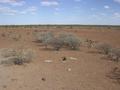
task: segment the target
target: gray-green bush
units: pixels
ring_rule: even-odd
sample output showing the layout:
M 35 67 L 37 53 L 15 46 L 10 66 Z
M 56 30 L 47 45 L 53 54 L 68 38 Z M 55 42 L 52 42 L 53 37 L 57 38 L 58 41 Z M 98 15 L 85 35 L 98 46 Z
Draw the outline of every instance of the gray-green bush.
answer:
M 39 42 L 44 44 L 46 48 L 47 48 L 47 47 L 51 42 L 54 37 L 53 33 L 51 32 L 39 32 L 35 33 L 36 40 Z
M 50 44 L 53 48 L 55 50 L 59 51 L 62 47 L 64 43 L 62 39 L 55 37 L 57 38 L 53 38 Z
M 78 37 L 73 34 L 69 33 L 63 33 L 65 34 L 60 34 L 59 38 L 64 42 L 64 46 L 65 46 L 73 50 L 78 50 L 80 46 L 80 41 Z
M 62 33 L 57 36 L 56 37 L 53 33 L 49 32 L 40 32 L 35 34 L 36 38 L 37 41 L 45 45 L 46 49 L 48 47 L 46 46 L 51 46 L 52 47 L 56 50 L 58 50 L 62 48 L 63 46 L 70 49 L 74 50 L 78 50 L 80 45 L 80 41 L 78 37 L 76 35 L 69 33 Z

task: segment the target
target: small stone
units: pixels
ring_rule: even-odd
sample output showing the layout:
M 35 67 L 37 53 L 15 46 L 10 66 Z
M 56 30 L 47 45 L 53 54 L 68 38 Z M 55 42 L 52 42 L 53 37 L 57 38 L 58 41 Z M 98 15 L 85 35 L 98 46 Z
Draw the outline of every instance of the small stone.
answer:
M 71 57 L 69 58 L 72 60 L 77 60 L 77 58 Z
M 54 61 L 51 60 L 44 60 L 45 63 L 50 63 Z
M 66 57 L 62 57 L 62 61 L 66 61 L 68 59 Z
M 68 68 L 68 71 L 71 71 L 71 68 Z
M 46 81 L 46 79 L 44 78 L 40 79 L 43 81 Z
M 7 88 L 7 86 L 5 85 L 3 85 L 3 88 Z

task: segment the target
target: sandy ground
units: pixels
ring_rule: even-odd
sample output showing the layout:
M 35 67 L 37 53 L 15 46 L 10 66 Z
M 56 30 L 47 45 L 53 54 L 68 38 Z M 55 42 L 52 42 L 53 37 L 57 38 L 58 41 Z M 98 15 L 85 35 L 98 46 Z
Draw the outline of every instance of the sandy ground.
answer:
M 5 48 L 10 48 L 20 46 L 31 48 L 36 52 L 36 57 L 31 63 L 20 66 L 15 65 L 9 66 L 4 65 L 0 65 L 0 90 L 120 90 L 120 84 L 119 84 L 105 76 L 112 70 L 110 69 L 114 68 L 116 66 L 120 66 L 120 64 L 109 60 L 104 59 L 102 54 L 94 53 L 90 53 L 95 49 L 89 49 L 85 47 L 81 47 L 79 51 L 64 50 L 64 49 L 57 52 L 52 50 L 44 50 L 44 47 L 41 46 L 37 43 L 33 42 L 34 40 L 33 36 L 32 35 L 32 30 L 20 30 L 14 29 L 16 30 L 0 30 L 0 49 Z M 98 30 L 81 30 L 77 29 L 79 30 L 70 30 L 68 31 L 74 33 L 83 38 L 87 38 L 98 41 L 99 42 L 106 42 L 115 47 L 120 47 L 120 31 L 112 30 L 107 31 L 105 30 L 100 31 Z M 18 33 L 22 35 L 22 39 L 18 41 L 15 41 L 9 38 L 5 37 L 2 36 L 3 33 L 7 33 L 9 32 L 12 31 L 12 33 Z M 63 56 L 67 57 L 67 61 L 65 62 L 62 61 L 62 57 L 65 57 Z M 44 62 L 44 60 L 52 60 L 52 62 L 48 63 Z M 73 60 L 69 57 L 73 57 L 77 59 L 78 60 Z M 59 33 L 57 32 L 59 31 L 51 30 L 55 33 Z M 61 32 L 65 31 L 64 29 L 58 32 Z

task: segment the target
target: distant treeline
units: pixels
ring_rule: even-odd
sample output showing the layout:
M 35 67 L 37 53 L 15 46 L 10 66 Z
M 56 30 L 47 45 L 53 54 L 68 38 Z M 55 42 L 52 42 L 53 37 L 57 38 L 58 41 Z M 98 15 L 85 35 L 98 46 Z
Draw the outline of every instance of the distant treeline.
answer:
M 111 29 L 120 30 L 120 25 L 0 25 L 0 28 L 60 28 L 73 29 L 80 29 L 78 28 L 83 29 Z

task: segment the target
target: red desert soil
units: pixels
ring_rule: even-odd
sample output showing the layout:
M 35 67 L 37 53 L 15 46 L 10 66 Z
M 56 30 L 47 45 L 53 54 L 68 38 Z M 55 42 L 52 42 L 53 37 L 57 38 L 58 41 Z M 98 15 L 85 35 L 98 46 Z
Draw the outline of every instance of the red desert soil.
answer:
M 79 51 L 64 50 L 64 49 L 57 52 L 52 50 L 44 50 L 44 47 L 40 46 L 38 43 L 33 42 L 34 40 L 33 36 L 32 35 L 32 30 L 14 30 L 10 29 L 12 30 L 0 30 L 0 49 L 4 48 L 8 48 L 15 47 L 22 45 L 23 47 L 32 48 L 36 53 L 36 57 L 31 63 L 19 66 L 15 65 L 9 66 L 4 65 L 0 65 L 0 90 L 120 90 L 120 84 L 117 83 L 113 80 L 109 79 L 106 75 L 108 73 L 116 66 L 120 67 L 120 64 L 115 62 L 104 59 L 102 59 L 103 55 L 95 53 L 89 53 L 94 49 L 88 49 L 84 47 L 81 47 Z M 68 31 L 74 33 L 83 38 L 87 38 L 101 42 L 106 42 L 115 47 L 120 47 L 120 31 L 114 30 L 101 30 L 103 31 L 95 30 L 76 30 L 78 31 L 72 30 Z M 22 35 L 22 39 L 18 41 L 15 41 L 7 37 L 8 36 L 3 37 L 2 34 L 4 33 L 8 33 L 9 31 L 13 31 L 13 33 L 18 33 Z M 67 57 L 67 61 L 63 63 L 62 61 L 62 57 L 65 57 L 63 56 Z M 50 63 L 45 63 L 44 60 L 52 60 L 52 62 Z M 78 59 L 76 60 L 71 60 L 68 58 L 73 57 Z M 65 30 L 62 30 L 58 32 L 63 32 Z M 53 32 L 56 33 L 57 31 L 54 30 Z

